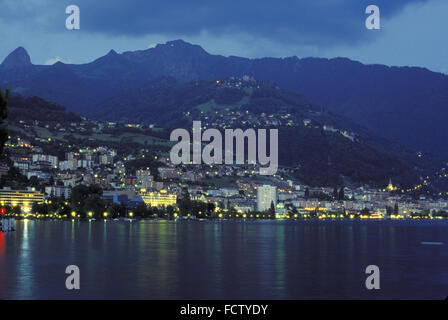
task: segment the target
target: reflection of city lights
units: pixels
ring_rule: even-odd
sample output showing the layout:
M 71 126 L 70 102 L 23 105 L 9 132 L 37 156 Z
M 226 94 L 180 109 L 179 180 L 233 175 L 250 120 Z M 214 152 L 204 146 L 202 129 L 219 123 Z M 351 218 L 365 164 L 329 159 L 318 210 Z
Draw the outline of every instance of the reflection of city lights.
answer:
M 0 259 L 4 256 L 5 252 L 5 237 L 3 233 L 1 231 L 0 234 Z

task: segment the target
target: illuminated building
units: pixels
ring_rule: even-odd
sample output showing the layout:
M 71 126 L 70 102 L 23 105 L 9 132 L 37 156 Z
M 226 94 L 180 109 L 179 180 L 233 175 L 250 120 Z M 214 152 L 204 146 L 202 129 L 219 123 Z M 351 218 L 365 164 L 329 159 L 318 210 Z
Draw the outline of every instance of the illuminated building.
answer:
M 162 167 L 158 168 L 160 178 L 163 180 L 176 179 L 180 178 L 181 174 L 181 173 L 177 168 L 165 167 Z
M 176 205 L 177 199 L 177 195 L 168 193 L 166 190 L 162 190 L 159 192 L 148 192 L 147 193 L 145 189 L 141 189 L 143 190 L 139 193 L 139 195 L 145 203 L 147 206 L 156 207 L 161 207 L 172 206 Z
M 45 189 L 45 194 L 50 197 L 62 197 L 67 200 L 70 198 L 71 194 L 71 188 L 66 186 L 46 186 Z
M 148 167 L 145 171 L 144 169 L 137 170 L 136 174 L 137 182 L 138 185 L 145 189 L 151 187 L 153 182 L 153 177 L 150 172 L 150 171 Z
M 257 189 L 257 211 L 261 211 L 259 212 L 265 211 L 271 208 L 271 203 L 273 203 L 275 208 L 277 201 L 277 188 L 274 186 L 266 185 L 262 185 L 264 186 L 259 186 Z
M 0 189 L 0 204 L 3 206 L 9 206 L 13 207 L 20 206 L 24 212 L 29 211 L 34 203 L 42 204 L 44 200 L 44 195 L 41 193 L 36 191 L 20 190 Z
M 391 180 L 390 178 L 389 183 L 387 187 L 387 190 L 390 191 L 396 191 L 397 189 L 397 187 L 393 185 Z

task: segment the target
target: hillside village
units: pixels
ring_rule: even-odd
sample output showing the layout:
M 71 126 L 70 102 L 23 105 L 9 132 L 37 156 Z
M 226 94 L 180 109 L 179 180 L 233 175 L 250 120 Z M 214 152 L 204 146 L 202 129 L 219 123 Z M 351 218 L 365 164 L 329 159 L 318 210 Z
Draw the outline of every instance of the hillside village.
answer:
M 0 205 L 10 207 L 10 213 L 43 216 L 33 211 L 40 210 L 44 217 L 60 213 L 38 207 L 57 201 L 72 204 L 72 192 L 78 185 L 98 187 L 103 212 L 92 212 L 87 209 L 79 209 L 84 212 L 67 211 L 65 216 L 82 218 L 88 215 L 105 218 L 104 214 L 114 207 L 126 208 L 126 210 L 114 209 L 113 217 L 120 217 L 135 211 L 142 217 L 160 217 L 181 217 L 250 218 L 387 218 L 419 217 L 423 218 L 446 217 L 448 210 L 447 199 L 412 195 L 394 185 L 392 181 L 384 188 L 339 186 L 313 186 L 305 185 L 294 179 L 293 172 L 301 168 L 280 167 L 276 175 L 269 177 L 259 176 L 256 165 L 186 165 L 174 166 L 170 163 L 168 155 L 169 145 L 162 143 L 162 139 L 151 137 L 153 145 L 130 150 L 120 150 L 115 142 L 105 139 L 111 137 L 109 129 L 119 129 L 121 133 L 128 129 L 136 135 L 126 137 L 133 141 L 139 131 L 154 130 L 154 126 L 95 121 L 84 118 L 80 122 L 57 123 L 53 126 L 37 121 L 21 121 L 13 126 L 13 132 L 17 134 L 11 136 L 5 147 L 5 158 L 0 168 L 2 188 L 0 192 Z M 64 134 L 88 132 L 86 139 L 77 139 L 71 142 L 64 141 Z M 192 204 L 185 206 L 185 198 L 192 203 L 203 203 L 204 212 L 194 210 Z M 142 207 L 157 209 L 149 214 Z M 325 130 L 338 131 L 332 127 L 324 127 Z M 98 139 L 92 138 L 92 133 L 96 133 Z M 224 112 L 223 119 L 231 115 Z M 313 125 L 304 121 L 303 126 Z M 209 125 L 221 125 L 218 121 Z

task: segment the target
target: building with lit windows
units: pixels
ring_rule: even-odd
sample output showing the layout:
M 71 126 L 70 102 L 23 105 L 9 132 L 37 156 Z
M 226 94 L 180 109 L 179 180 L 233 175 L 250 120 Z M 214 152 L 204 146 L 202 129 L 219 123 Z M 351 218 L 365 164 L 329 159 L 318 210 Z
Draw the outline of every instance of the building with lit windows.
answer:
M 172 206 L 176 205 L 177 199 L 177 195 L 168 193 L 166 190 L 160 190 L 160 192 L 155 191 L 153 192 L 148 192 L 147 193 L 145 189 L 141 189 L 143 190 L 139 193 L 139 197 L 140 196 L 147 206 L 156 207 L 161 207 Z
M 150 172 L 149 168 L 148 167 L 145 171 L 144 169 L 137 170 L 136 175 L 137 180 L 137 184 L 142 188 L 146 189 L 151 187 L 153 182 L 153 177 Z
M 398 188 L 392 184 L 392 180 L 390 178 L 388 186 L 387 185 L 386 189 L 391 192 L 392 191 L 396 191 Z
M 0 206 L 9 206 L 13 207 L 20 206 L 24 212 L 30 211 L 34 203 L 42 204 L 44 201 L 44 195 L 41 193 L 36 191 L 22 190 L 13 190 L 3 188 L 5 189 L 0 189 Z
M 265 185 L 257 187 L 257 211 L 261 211 L 259 212 L 265 211 L 271 208 L 271 203 L 273 203 L 275 208 L 277 201 L 277 188 L 274 186 L 268 185 Z

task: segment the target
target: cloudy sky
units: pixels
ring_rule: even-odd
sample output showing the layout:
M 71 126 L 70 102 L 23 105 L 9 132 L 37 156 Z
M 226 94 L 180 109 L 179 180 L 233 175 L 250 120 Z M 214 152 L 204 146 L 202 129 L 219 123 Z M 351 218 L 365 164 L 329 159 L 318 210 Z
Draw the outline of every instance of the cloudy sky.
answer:
M 26 47 L 34 64 L 49 64 L 59 61 L 70 63 L 85 63 L 104 55 L 111 49 L 121 52 L 130 50 L 145 49 L 170 40 L 181 39 L 200 45 L 209 52 L 215 54 L 251 57 L 282 57 L 291 56 L 306 57 L 310 56 L 329 57 L 343 56 L 366 63 L 380 63 L 390 65 L 406 65 L 427 67 L 432 70 L 448 73 L 448 45 L 447 36 L 448 0 L 442 0 L 268 0 L 223 1 L 199 0 L 68 0 L 0 0 L 0 61 L 18 46 Z M 365 26 L 365 8 L 372 3 L 381 9 L 381 30 L 367 30 Z M 65 28 L 66 7 L 73 4 L 79 6 L 81 13 L 81 30 L 70 31 Z

